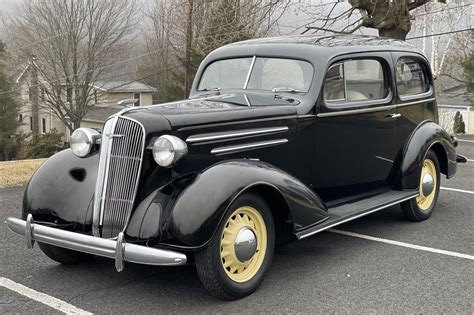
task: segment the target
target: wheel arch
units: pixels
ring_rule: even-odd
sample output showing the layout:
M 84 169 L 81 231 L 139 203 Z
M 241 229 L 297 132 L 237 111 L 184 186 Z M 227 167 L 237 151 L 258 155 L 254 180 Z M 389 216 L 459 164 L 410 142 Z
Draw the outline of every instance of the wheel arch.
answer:
M 432 121 L 426 120 L 419 124 L 408 139 L 399 155 L 399 161 L 397 164 L 397 174 L 394 187 L 398 189 L 418 189 L 419 181 L 419 176 L 424 159 L 427 153 L 430 149 L 434 151 L 438 159 L 441 173 L 445 174 L 450 179 L 456 172 L 456 157 L 455 148 L 450 137 L 444 129 Z
M 286 223 L 291 222 L 289 231 L 293 232 L 322 220 L 327 217 L 327 209 L 319 197 L 300 181 L 283 171 L 267 163 L 254 160 L 228 160 L 214 165 L 196 175 L 194 180 L 183 189 L 179 191 L 168 213 L 164 212 L 156 234 L 158 243 L 190 249 L 198 249 L 207 244 L 215 234 L 225 214 L 237 198 L 244 193 L 251 192 L 257 193 L 268 203 L 275 221 L 289 227 Z M 160 202 L 155 198 L 154 202 Z
M 275 233 L 278 241 L 284 242 L 289 239 L 294 239 L 294 224 L 292 211 L 286 199 L 283 194 L 278 188 L 271 184 L 266 182 L 257 182 L 243 189 L 234 199 L 234 201 L 240 196 L 246 193 L 255 193 L 263 199 L 268 205 L 274 221 L 275 229 Z M 233 202 L 231 202 L 226 211 L 228 211 Z
M 448 174 L 448 160 L 447 153 L 443 145 L 439 142 L 436 142 L 432 144 L 432 145 L 429 149 L 433 150 L 437 157 L 441 173 L 447 176 Z

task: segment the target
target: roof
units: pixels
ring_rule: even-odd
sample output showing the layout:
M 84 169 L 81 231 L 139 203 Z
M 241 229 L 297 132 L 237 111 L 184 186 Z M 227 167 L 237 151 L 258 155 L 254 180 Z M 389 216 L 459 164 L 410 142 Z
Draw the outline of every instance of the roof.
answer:
M 315 59 L 317 54 L 320 58 L 326 59 L 336 55 L 351 52 L 378 51 L 407 51 L 421 53 L 415 46 L 405 41 L 382 37 L 362 35 L 355 35 L 336 34 L 327 36 L 315 35 L 300 35 L 258 38 L 234 43 L 221 47 L 210 54 L 218 58 L 227 55 L 251 53 L 257 54 L 278 55 L 276 54 L 289 55 L 293 50 L 295 57 L 307 55 L 309 59 Z
M 146 92 L 150 93 L 157 92 L 157 89 L 153 87 L 146 84 L 140 82 L 120 81 L 98 81 L 93 84 L 93 87 L 102 91 L 110 93 L 122 93 L 126 92 L 131 93 L 146 93 Z
M 85 116 L 83 118 L 84 121 L 105 122 L 106 119 L 119 111 L 125 109 L 122 107 L 100 107 L 96 106 L 89 109 Z
M 228 46 L 241 45 L 264 44 L 305 44 L 315 46 L 327 47 L 372 46 L 389 45 L 405 49 L 408 47 L 416 47 L 406 42 L 406 41 L 376 36 L 345 34 L 321 35 L 307 34 L 309 35 L 291 35 L 272 37 L 257 38 L 229 44 Z

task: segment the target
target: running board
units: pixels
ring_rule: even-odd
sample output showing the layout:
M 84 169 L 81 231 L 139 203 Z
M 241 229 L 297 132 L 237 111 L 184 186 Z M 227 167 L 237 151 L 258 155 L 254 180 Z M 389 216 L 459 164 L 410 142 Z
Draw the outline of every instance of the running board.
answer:
M 418 196 L 418 191 L 401 191 L 391 190 L 372 197 L 359 200 L 355 202 L 331 207 L 328 210 L 329 217 L 323 222 L 296 233 L 297 239 L 302 239 L 347 222 L 381 210 Z

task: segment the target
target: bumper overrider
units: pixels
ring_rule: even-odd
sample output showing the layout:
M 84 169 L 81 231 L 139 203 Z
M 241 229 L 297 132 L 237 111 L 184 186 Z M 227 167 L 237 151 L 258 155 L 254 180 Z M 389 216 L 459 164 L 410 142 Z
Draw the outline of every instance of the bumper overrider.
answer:
M 35 223 L 34 224 L 32 214 L 28 214 L 27 221 L 11 217 L 6 220 L 9 229 L 17 234 L 25 237 L 27 246 L 30 250 L 36 241 L 76 251 L 109 258 L 114 259 L 116 268 L 119 272 L 123 270 L 125 261 L 133 263 L 160 266 L 175 266 L 184 265 L 187 260 L 186 254 L 134 244 L 129 243 L 125 243 L 124 234 L 120 233 L 116 240 L 108 239 L 72 232 Z

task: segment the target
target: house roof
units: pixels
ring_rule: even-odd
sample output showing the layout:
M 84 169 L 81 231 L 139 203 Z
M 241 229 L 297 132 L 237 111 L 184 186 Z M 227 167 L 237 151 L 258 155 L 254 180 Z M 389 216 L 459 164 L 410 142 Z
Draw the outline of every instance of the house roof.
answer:
M 157 91 L 157 89 L 153 87 L 146 84 L 140 82 L 120 81 L 98 81 L 94 83 L 93 87 L 102 91 L 110 93 L 122 93 L 127 92 L 131 93 L 135 92 L 140 93 L 145 93 L 147 92 L 152 93 Z
M 96 106 L 98 107 L 92 107 L 83 118 L 83 121 L 104 122 L 108 118 L 114 114 L 125 108 L 116 106 L 106 107 L 100 107 Z

